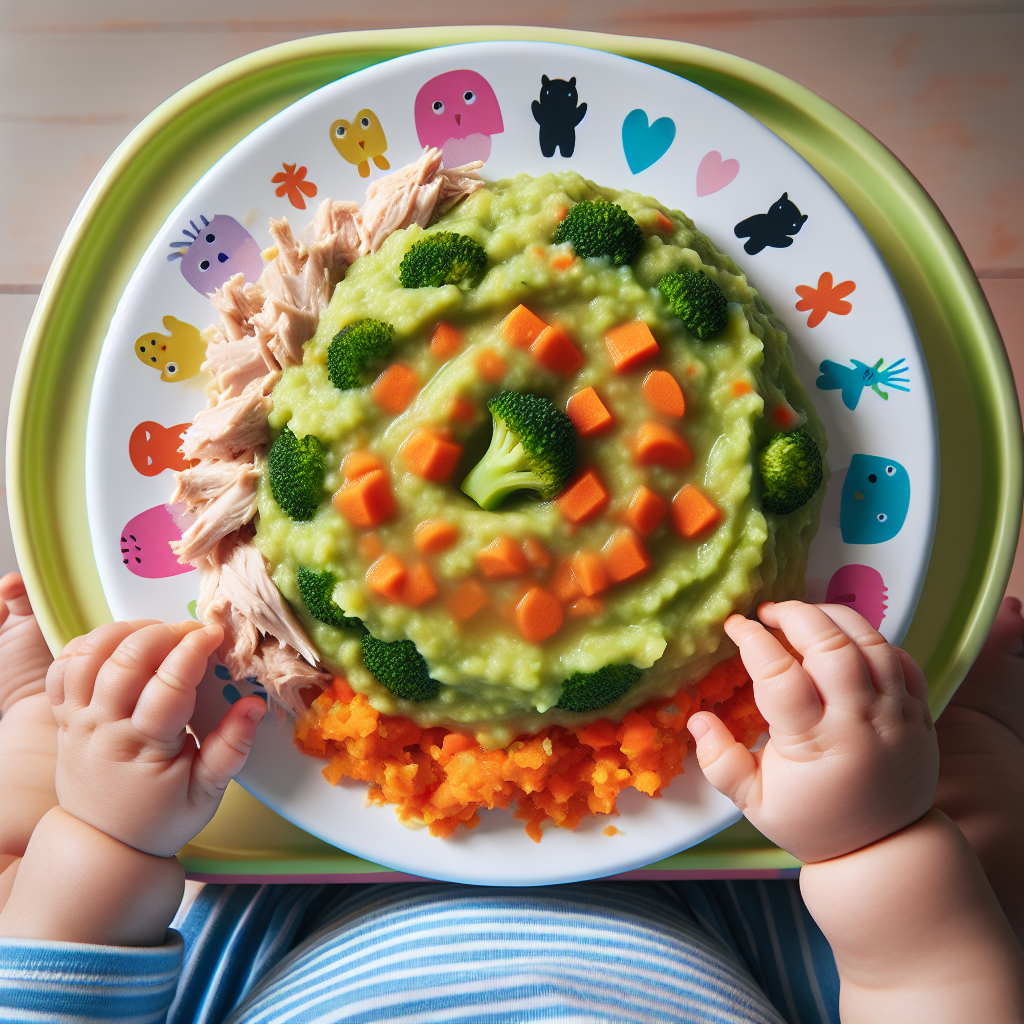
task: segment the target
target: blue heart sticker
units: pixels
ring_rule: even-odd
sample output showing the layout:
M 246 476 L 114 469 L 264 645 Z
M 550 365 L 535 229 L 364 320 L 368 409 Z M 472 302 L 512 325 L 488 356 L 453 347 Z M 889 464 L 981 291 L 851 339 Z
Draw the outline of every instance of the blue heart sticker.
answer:
M 632 173 L 637 174 L 655 163 L 667 152 L 675 138 L 676 128 L 674 121 L 668 117 L 660 117 L 653 124 L 649 124 L 646 112 L 639 108 L 631 111 L 622 122 L 622 143 L 627 162 Z

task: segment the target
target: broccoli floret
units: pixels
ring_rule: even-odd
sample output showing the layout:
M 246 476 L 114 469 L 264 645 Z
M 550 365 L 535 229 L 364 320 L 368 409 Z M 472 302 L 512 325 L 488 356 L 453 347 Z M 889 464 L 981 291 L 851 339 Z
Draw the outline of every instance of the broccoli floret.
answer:
M 274 498 L 283 511 L 293 520 L 304 521 L 312 519 L 319 505 L 323 489 L 323 482 L 326 471 L 326 460 L 324 447 L 316 436 L 311 434 L 299 438 L 286 426 L 271 445 L 268 456 L 269 481 Z
M 362 639 L 362 653 L 365 666 L 380 683 L 397 696 L 412 701 L 424 701 L 433 699 L 439 692 L 440 684 L 430 677 L 427 664 L 410 639 L 387 642 L 377 639 L 367 632 Z
M 300 595 L 310 614 L 319 621 L 331 626 L 365 632 L 365 628 L 359 619 L 347 616 L 333 599 L 333 591 L 338 581 L 336 576 L 328 569 L 318 571 L 300 565 L 297 570 L 297 584 Z
M 674 314 L 682 320 L 688 331 L 700 340 L 707 340 L 724 329 L 728 322 L 727 301 L 720 287 L 707 275 L 699 271 L 683 270 L 660 279 L 658 287 Z
M 333 385 L 340 390 L 348 390 L 365 386 L 371 382 L 374 369 L 384 362 L 392 353 L 394 329 L 392 325 L 378 320 L 364 319 L 347 325 L 334 336 L 328 350 L 327 362 L 328 374 Z
M 451 232 L 436 232 L 425 236 L 415 242 L 402 259 L 399 270 L 400 280 L 404 288 L 437 287 L 444 285 L 457 285 L 464 282 L 468 285 L 476 283 L 486 266 L 487 256 L 481 245 L 467 236 Z
M 582 258 L 608 256 L 615 266 L 622 266 L 631 262 L 645 244 L 642 230 L 633 218 L 621 207 L 606 200 L 584 201 L 575 204 L 558 226 L 553 239 L 554 244 L 571 242 L 576 255 Z
M 493 419 L 493 431 L 489 449 L 463 481 L 462 490 L 484 510 L 493 510 L 513 492 L 523 489 L 535 490 L 543 500 L 550 500 L 561 490 L 574 471 L 576 462 L 576 431 L 569 417 L 546 398 L 528 393 L 502 392 L 487 403 Z
M 564 682 L 560 698 L 555 706 L 560 709 L 578 712 L 591 712 L 604 707 L 621 697 L 640 677 L 642 670 L 630 664 L 608 665 L 593 673 L 576 672 Z
M 764 510 L 781 515 L 791 513 L 806 503 L 815 494 L 823 479 L 822 457 L 816 442 L 805 430 L 799 429 L 788 433 L 777 433 L 760 453 L 758 459 L 762 483 L 762 505 Z

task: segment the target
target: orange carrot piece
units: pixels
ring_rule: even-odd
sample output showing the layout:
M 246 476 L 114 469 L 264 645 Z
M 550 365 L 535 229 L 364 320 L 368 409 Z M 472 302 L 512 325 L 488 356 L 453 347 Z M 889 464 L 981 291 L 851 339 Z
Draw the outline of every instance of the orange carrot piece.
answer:
M 363 474 L 347 483 L 334 494 L 333 501 L 336 510 L 353 525 L 359 527 L 371 527 L 379 524 L 391 516 L 395 510 L 395 504 L 387 475 L 383 470 L 377 469 Z
M 593 469 L 589 469 L 566 488 L 555 500 L 556 505 L 563 516 L 571 523 L 577 524 L 596 515 L 604 509 L 609 500 L 609 494 Z
M 556 212 L 556 218 L 559 222 L 565 219 L 568 213 L 568 207 L 559 207 L 559 208 Z
M 537 337 L 530 346 L 530 353 L 536 361 L 549 370 L 563 376 L 571 376 L 581 368 L 584 362 L 584 356 L 561 329 L 557 327 L 546 327 Z
M 435 328 L 430 341 L 431 352 L 438 360 L 446 360 L 450 358 L 461 348 L 463 341 L 463 336 L 461 331 L 453 325 L 442 321 Z
M 675 496 L 672 501 L 672 518 L 674 526 L 680 535 L 687 539 L 692 539 L 717 524 L 721 518 L 721 512 L 698 488 L 691 484 L 686 484 Z
M 616 741 L 617 724 L 608 719 L 600 719 L 589 724 L 577 733 L 578 740 L 596 750 L 611 745 Z
M 583 597 L 575 600 L 569 605 L 567 610 L 570 617 L 581 617 L 600 614 L 604 611 L 604 603 L 599 599 L 595 597 Z
M 370 389 L 373 399 L 381 409 L 394 415 L 404 412 L 412 401 L 419 389 L 419 379 L 413 370 L 401 363 L 395 363 L 390 366 L 379 376 Z
M 376 456 L 366 451 L 357 450 L 349 454 L 343 461 L 343 468 L 345 479 L 351 481 L 374 470 L 384 470 L 384 462 Z
M 689 447 L 678 433 L 665 425 L 649 421 L 642 425 L 635 439 L 634 448 L 636 460 L 640 465 L 648 466 L 657 465 L 672 469 L 683 469 L 690 463 L 692 457 Z
M 475 361 L 477 371 L 482 379 L 490 383 L 499 383 L 504 377 L 508 368 L 503 357 L 491 348 L 484 348 L 477 355 Z
M 554 255 L 549 263 L 553 269 L 563 271 L 569 269 L 575 261 L 575 255 L 571 252 L 562 252 Z
M 640 537 L 629 528 L 622 528 L 615 533 L 603 547 L 602 552 L 610 579 L 616 583 L 625 581 L 643 573 L 651 567 L 652 561 Z
M 575 576 L 585 596 L 592 597 L 602 592 L 608 588 L 610 582 L 608 573 L 601 558 L 596 552 L 588 551 L 579 551 L 573 556 L 571 564 Z
M 683 416 L 685 412 L 685 400 L 679 384 L 673 376 L 667 371 L 658 369 L 648 373 L 642 385 L 642 392 L 647 402 L 656 410 L 668 416 L 677 418 Z
M 500 323 L 499 328 L 510 344 L 518 348 L 527 349 L 548 325 L 524 306 L 520 304 Z
M 440 762 L 445 765 L 449 759 L 456 754 L 475 748 L 479 745 L 475 738 L 454 732 L 450 732 L 445 735 L 441 745 Z
M 414 530 L 414 539 L 417 549 L 424 554 L 437 554 L 447 549 L 457 540 L 459 533 L 458 529 L 451 523 L 442 519 L 430 519 L 420 523 Z
M 660 349 L 647 324 L 642 319 L 624 323 L 610 329 L 605 334 L 606 345 L 616 371 L 620 373 L 626 372 L 648 359 L 658 354 Z
M 625 521 L 640 535 L 645 537 L 650 535 L 660 524 L 667 510 L 667 504 L 659 495 L 642 485 L 634 493 L 624 517 Z
M 654 227 L 657 234 L 673 233 L 675 229 L 674 222 L 659 210 L 656 214 Z
M 735 397 L 741 397 L 752 392 L 753 388 L 747 381 L 741 380 L 736 380 L 732 386 L 732 392 Z
M 485 577 L 493 579 L 512 578 L 522 575 L 527 570 L 527 561 L 522 549 L 511 537 L 499 536 L 477 553 L 477 560 L 481 571 Z
M 449 405 L 448 414 L 449 419 L 466 424 L 471 424 L 475 421 L 477 414 L 476 407 L 469 400 L 462 396 L 455 396 Z
M 608 428 L 614 422 L 612 417 L 593 387 L 589 387 L 571 396 L 567 403 L 566 412 L 576 429 L 579 436 L 590 436 Z
M 357 545 L 357 549 L 361 557 L 368 562 L 374 562 L 383 552 L 383 545 L 376 533 L 367 533 L 360 537 Z
M 393 601 L 401 600 L 404 585 L 408 575 L 408 571 L 400 559 L 395 554 L 387 553 L 376 560 L 367 571 L 366 578 L 367 584 L 372 591 Z
M 539 586 L 533 586 L 522 596 L 515 609 L 515 621 L 521 635 L 527 642 L 539 643 L 557 633 L 564 621 L 564 612 L 561 604 L 550 592 Z
M 540 569 L 546 569 L 550 568 L 553 562 L 552 555 L 543 544 L 534 537 L 528 537 L 523 543 L 523 552 L 528 562 L 532 567 Z
M 463 452 L 462 445 L 444 439 L 428 429 L 418 428 L 410 434 L 400 449 L 410 470 L 419 477 L 436 482 L 445 482 L 449 480 Z
M 333 700 L 340 701 L 347 703 L 353 699 L 355 693 L 349 685 L 344 677 L 340 676 L 335 676 L 328 691 Z
M 446 607 L 453 618 L 458 622 L 464 622 L 481 610 L 488 602 L 487 592 L 479 581 L 475 579 L 467 579 L 458 585 L 449 595 L 446 601 Z
M 567 604 L 582 596 L 582 588 L 573 570 L 571 560 L 567 558 L 562 558 L 556 567 L 551 580 L 551 588 L 555 595 L 562 603 Z
M 626 714 L 616 734 L 620 744 L 620 749 L 628 755 L 638 753 L 646 749 L 654 743 L 657 730 L 650 722 L 636 711 L 631 711 Z
M 789 404 L 782 404 L 774 409 L 771 414 L 774 424 L 783 430 L 788 430 L 798 425 L 799 421 L 799 417 Z
M 418 607 L 437 595 L 438 589 L 428 566 L 423 563 L 417 563 L 410 568 L 401 587 L 400 602 L 411 607 Z

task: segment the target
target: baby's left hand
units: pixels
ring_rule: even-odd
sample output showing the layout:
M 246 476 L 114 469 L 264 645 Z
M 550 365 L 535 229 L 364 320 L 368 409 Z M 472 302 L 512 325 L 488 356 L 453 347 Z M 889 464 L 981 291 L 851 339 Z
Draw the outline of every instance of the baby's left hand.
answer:
M 70 642 L 50 668 L 46 687 L 59 726 L 56 789 L 62 809 L 132 848 L 161 857 L 171 857 L 210 821 L 231 778 L 243 767 L 267 705 L 258 696 L 236 701 L 200 748 L 185 729 L 195 707 L 195 690 L 205 674 L 207 662 L 222 640 L 222 629 L 191 624 L 135 623 L 108 624 Z

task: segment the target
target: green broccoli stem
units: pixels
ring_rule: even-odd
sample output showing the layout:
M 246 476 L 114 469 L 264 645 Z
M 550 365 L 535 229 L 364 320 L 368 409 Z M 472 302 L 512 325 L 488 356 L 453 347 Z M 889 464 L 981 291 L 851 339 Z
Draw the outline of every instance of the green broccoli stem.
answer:
M 495 419 L 490 446 L 483 457 L 464 479 L 461 489 L 483 509 L 489 511 L 494 510 L 513 492 L 526 488 L 538 489 L 543 487 L 543 481 L 532 471 L 527 468 L 530 464 L 529 456 L 516 436 L 501 419 Z

